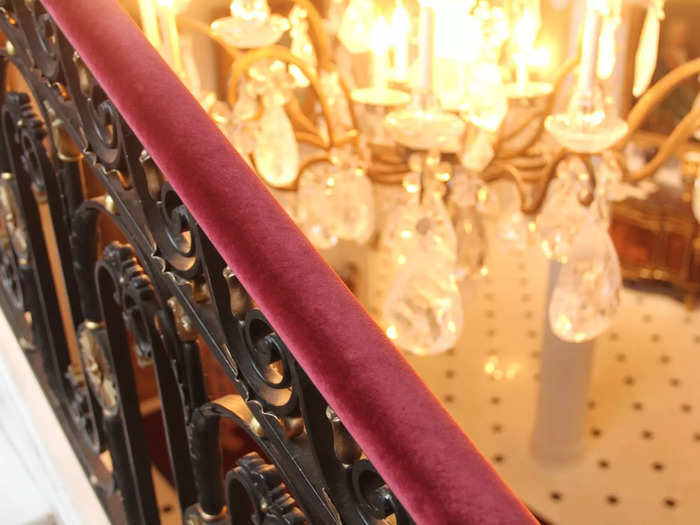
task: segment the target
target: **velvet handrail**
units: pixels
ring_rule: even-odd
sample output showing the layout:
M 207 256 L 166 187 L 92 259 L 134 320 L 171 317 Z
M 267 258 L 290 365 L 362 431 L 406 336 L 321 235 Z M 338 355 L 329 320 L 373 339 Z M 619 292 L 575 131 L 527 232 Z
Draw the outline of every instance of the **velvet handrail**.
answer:
M 263 311 L 287 346 L 417 523 L 428 525 L 515 525 L 536 523 L 535 519 L 508 488 L 333 271 L 328 266 L 143 35 L 138 27 L 115 0 L 41 0 L 47 9 L 228 264 Z

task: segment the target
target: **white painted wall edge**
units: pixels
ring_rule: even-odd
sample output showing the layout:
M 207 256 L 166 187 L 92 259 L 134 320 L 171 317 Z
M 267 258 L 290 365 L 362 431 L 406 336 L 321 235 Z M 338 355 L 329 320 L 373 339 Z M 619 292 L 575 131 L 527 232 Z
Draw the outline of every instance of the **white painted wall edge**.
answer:
M 60 522 L 67 525 L 108 525 L 109 521 L 57 419 L 36 378 L 5 317 L 0 312 L 0 395 L 5 403 L 16 411 L 9 417 L 4 417 L 0 424 L 3 432 L 12 442 L 13 452 L 20 456 L 21 462 L 29 468 L 31 477 L 37 486 L 40 494 L 27 495 L 30 505 L 33 498 L 45 498 L 41 505 L 48 504 Z

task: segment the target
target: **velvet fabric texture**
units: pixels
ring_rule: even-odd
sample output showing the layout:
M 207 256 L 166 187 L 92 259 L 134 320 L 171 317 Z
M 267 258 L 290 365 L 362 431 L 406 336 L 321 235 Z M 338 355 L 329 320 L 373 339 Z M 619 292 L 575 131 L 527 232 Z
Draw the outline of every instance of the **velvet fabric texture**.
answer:
M 506 524 L 511 525 L 537 523 L 512 493 L 362 307 L 316 251 L 144 37 L 137 26 L 115 0 L 41 0 L 233 271 L 261 308 L 285 343 L 417 523 L 428 525 Z

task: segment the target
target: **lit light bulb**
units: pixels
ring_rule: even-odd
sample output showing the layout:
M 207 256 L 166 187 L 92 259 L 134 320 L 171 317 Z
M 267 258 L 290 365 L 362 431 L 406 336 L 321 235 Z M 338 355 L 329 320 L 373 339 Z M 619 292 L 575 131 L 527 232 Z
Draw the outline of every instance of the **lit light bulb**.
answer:
M 372 51 L 372 85 L 376 88 L 386 88 L 388 83 L 389 71 L 388 51 L 391 45 L 389 27 L 384 16 L 380 15 L 376 20 L 370 32 L 370 43 Z
M 603 79 L 608 79 L 612 74 L 616 60 L 615 56 L 616 52 L 615 34 L 617 29 L 617 25 L 607 17 L 603 24 L 600 37 L 597 64 L 597 77 Z
M 360 53 L 370 51 L 371 47 L 370 41 L 371 21 L 374 20 L 374 3 L 370 0 L 350 0 L 341 20 L 338 35 L 340 40 L 350 53 Z
M 159 5 L 170 9 L 176 13 L 180 13 L 184 11 L 188 6 L 191 0 L 157 0 Z
M 517 50 L 514 55 L 516 63 L 516 82 L 520 91 L 525 91 L 529 80 L 528 65 L 533 49 L 536 34 L 539 28 L 538 23 L 531 8 L 525 7 L 515 24 L 513 32 L 513 38 L 517 46 Z
M 394 57 L 393 74 L 394 79 L 401 82 L 406 81 L 408 74 L 408 37 L 410 29 L 410 21 L 407 13 L 401 1 L 399 1 L 391 17 L 391 34 L 393 38 Z
M 528 59 L 528 65 L 538 68 L 545 68 L 550 64 L 551 60 L 551 55 L 550 48 L 544 45 L 540 45 L 533 48 Z

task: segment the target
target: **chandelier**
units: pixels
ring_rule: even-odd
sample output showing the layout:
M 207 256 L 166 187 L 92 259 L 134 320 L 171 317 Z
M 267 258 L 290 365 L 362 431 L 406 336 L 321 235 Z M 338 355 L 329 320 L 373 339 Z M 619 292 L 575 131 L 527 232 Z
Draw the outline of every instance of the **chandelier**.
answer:
M 656 64 L 663 0 L 650 0 L 635 59 L 633 94 L 641 99 L 625 122 L 600 81 L 610 77 L 615 67 L 616 31 L 620 24 L 621 0 L 588 0 L 576 56 L 565 62 L 549 80 L 532 73 L 547 57 L 547 49 L 536 45 L 541 26 L 540 0 L 392 0 L 391 4 L 364 0 L 330 0 L 323 17 L 309 0 L 292 0 L 290 9 L 273 14 L 266 0 L 232 0 L 229 15 L 206 24 L 185 15 L 189 0 L 139 0 L 143 31 L 317 249 L 327 250 L 343 239 L 372 247 L 392 277 L 376 319 L 400 349 L 420 354 L 438 353 L 454 346 L 462 329 L 462 295 L 488 272 L 487 229 L 493 228 L 495 240 L 517 251 L 535 238 L 545 256 L 563 264 L 548 307 L 551 330 L 563 340 L 578 342 L 595 338 L 608 327 L 619 305 L 622 271 L 608 232 L 611 202 L 634 196 L 645 197 L 651 185 L 633 184 L 653 173 L 653 166 L 641 162 L 628 140 L 648 110 L 675 85 L 700 71 L 698 65 L 671 74 L 649 90 Z M 200 32 L 219 44 L 233 58 L 224 99 L 203 88 L 190 36 Z M 662 158 L 694 133 L 700 124 L 696 107 L 671 134 Z M 560 112 L 554 110 L 556 99 L 567 101 Z M 696 200 L 700 202 L 700 185 L 696 184 Z

